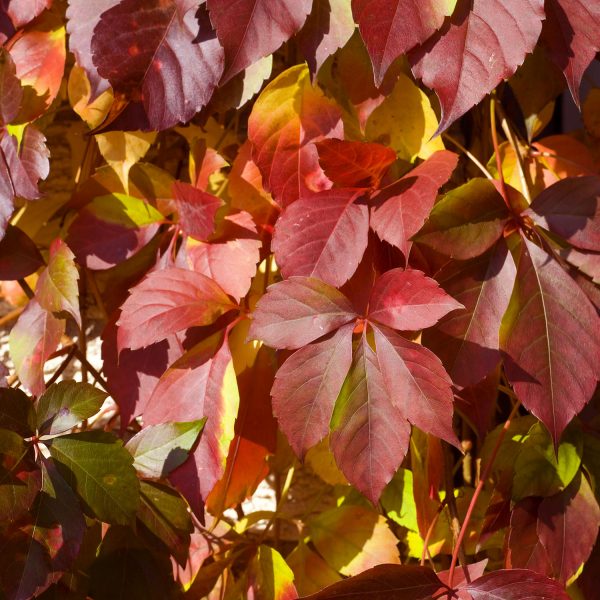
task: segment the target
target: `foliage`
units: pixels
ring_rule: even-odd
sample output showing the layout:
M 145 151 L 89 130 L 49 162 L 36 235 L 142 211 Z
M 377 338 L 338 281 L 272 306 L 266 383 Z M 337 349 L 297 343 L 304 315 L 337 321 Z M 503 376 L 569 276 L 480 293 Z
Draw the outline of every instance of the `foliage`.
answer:
M 10 0 L 0 3 L 0 278 L 5 299 L 16 306 L 1 322 L 10 325 L 10 369 L 3 368 L 0 389 L 0 597 L 15 600 L 34 598 L 184 598 L 285 600 L 295 598 L 501 599 L 598 598 L 600 502 L 600 289 L 600 91 L 581 84 L 600 47 L 600 1 L 568 0 Z M 560 134 L 556 108 L 565 89 L 582 109 L 582 129 Z M 246 501 L 264 481 L 275 489 L 275 510 L 249 510 Z M 103 338 L 100 372 L 88 360 L 88 338 L 94 331 Z M 71 361 L 79 361 L 83 382 L 59 380 Z

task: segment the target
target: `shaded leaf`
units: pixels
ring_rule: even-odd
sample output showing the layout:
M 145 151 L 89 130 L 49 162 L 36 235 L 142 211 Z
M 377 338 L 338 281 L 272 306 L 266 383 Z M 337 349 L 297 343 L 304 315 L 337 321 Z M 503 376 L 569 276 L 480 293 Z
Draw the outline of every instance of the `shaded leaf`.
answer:
M 471 594 L 474 600 L 513 600 L 521 600 L 525 597 L 529 600 L 568 600 L 568 596 L 562 585 L 535 572 L 523 569 L 514 569 L 510 570 L 500 570 L 487 574 L 466 586 L 466 590 Z
M 7 388 L 0 388 L 0 428 L 9 430 L 18 434 L 22 438 L 31 437 L 35 430 L 35 414 L 33 404 L 23 391 L 9 387 Z
M 342 579 L 340 575 L 317 553 L 312 550 L 305 543 L 300 542 L 292 552 L 286 558 L 287 563 L 294 573 L 294 582 L 297 590 L 302 596 L 315 593 L 332 584 Z
M 11 281 L 24 278 L 33 273 L 45 264 L 43 259 L 34 242 L 20 229 L 8 224 L 5 235 L 0 241 L 0 280 Z

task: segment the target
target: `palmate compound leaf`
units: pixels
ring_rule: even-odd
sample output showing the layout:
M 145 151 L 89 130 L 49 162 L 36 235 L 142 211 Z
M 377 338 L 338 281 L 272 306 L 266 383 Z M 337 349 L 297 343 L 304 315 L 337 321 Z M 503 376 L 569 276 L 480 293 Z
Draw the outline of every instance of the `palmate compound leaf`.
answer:
M 465 588 L 474 600 L 569 600 L 569 596 L 561 584 L 535 572 L 524 569 L 514 569 L 510 570 L 499 570 L 484 575 L 480 578 L 468 584 Z
M 442 109 L 442 117 L 438 131 L 443 131 L 480 101 L 504 79 L 509 78 L 524 61 L 527 54 L 533 51 L 541 31 L 544 14 L 544 0 L 475 0 L 471 2 L 459 2 L 452 16 L 440 31 L 429 40 L 409 54 L 413 74 L 437 93 Z
M 423 43 L 437 30 L 441 27 L 446 17 L 451 15 L 458 0 L 352 0 L 353 14 L 372 61 L 375 83 L 379 87 L 389 67 L 396 58 Z
M 284 277 L 297 276 L 313 277 L 336 287 L 343 285 L 355 272 L 361 260 L 368 243 L 369 219 L 368 206 L 355 203 L 362 193 L 354 189 L 336 189 L 308 195 L 295 202 L 286 209 L 278 220 L 275 229 L 272 245 L 276 260 Z
M 223 50 L 206 19 L 197 18 L 205 9 L 195 0 L 149 0 L 141 4 L 136 0 L 122 0 L 103 13 L 94 29 L 91 45 L 94 63 L 100 76 L 108 80 L 124 106 L 129 102 L 142 103 L 147 121 L 143 129 L 166 129 L 180 122 L 187 122 L 208 102 L 221 76 L 223 69 Z
M 336 583 L 312 595 L 303 597 L 302 600 L 347 600 L 361 598 L 368 600 L 390 600 L 394 599 L 411 600 L 429 600 L 446 589 L 433 570 L 426 567 L 407 565 L 391 565 L 383 564 L 370 569 L 358 575 Z
M 248 338 L 262 340 L 269 346 L 279 349 L 298 349 L 354 320 L 357 316 L 349 300 L 335 288 L 317 279 L 305 277 L 293 277 L 268 287 L 267 294 L 260 299 L 255 310 Z
M 600 326 L 600 320 L 596 311 L 581 289 L 550 255 L 523 236 L 515 285 L 507 312 L 504 317 L 500 333 L 500 344 L 504 357 L 505 372 L 516 393 L 525 407 L 543 422 L 557 446 L 561 434 L 569 422 L 590 400 L 600 376 L 600 343 L 596 334 Z M 577 377 L 573 376 L 573 368 L 577 368 Z
M 222 315 L 236 306 L 220 287 L 211 279 L 199 273 L 179 268 L 170 268 L 165 270 L 152 272 L 134 288 L 122 308 L 117 337 L 119 350 L 126 348 L 133 350 L 147 346 L 166 338 L 169 334 L 178 332 L 193 326 L 209 325 Z
M 557 234 L 575 246 L 584 250 L 600 251 L 600 177 L 594 175 L 581 177 L 571 177 L 561 180 L 547 188 L 536 197 L 524 214 L 532 218 L 535 223 Z
M 311 10 L 312 0 L 206 0 L 211 21 L 217 33 L 219 40 L 225 51 L 225 67 L 222 79 L 223 84 L 238 73 L 250 66 L 262 57 L 269 55 L 300 30 Z
M 506 244 L 501 240 L 493 249 L 470 261 L 453 261 L 438 274 L 437 279 L 441 285 L 451 296 L 464 305 L 465 310 L 454 312 L 442 318 L 436 326 L 423 332 L 423 343 L 439 356 L 452 379 L 458 386 L 470 386 L 476 384 L 492 371 L 502 358 L 499 349 L 499 328 L 509 303 L 516 272 L 514 262 Z
M 311 84 L 309 71 L 305 65 L 297 65 L 285 71 L 267 85 L 255 103 L 248 122 L 248 137 L 252 145 L 252 157 L 262 174 L 264 187 L 283 208 L 310 191 L 320 191 L 331 187 L 331 183 L 318 163 L 318 152 L 314 143 L 327 137 L 343 137 L 343 127 L 340 109 L 315 86 Z
M 420 230 L 434 205 L 439 188 L 448 181 L 458 162 L 458 155 L 444 150 L 435 153 L 400 179 L 384 188 L 372 197 L 374 205 L 371 211 L 370 225 L 380 239 L 400 249 L 407 260 L 412 245 L 411 238 Z
M 547 49 L 553 61 L 563 72 L 574 100 L 578 106 L 580 102 L 580 89 L 581 81 L 586 70 L 600 49 L 600 7 L 597 3 L 584 0 L 547 0 L 545 4 L 546 19 L 542 33 L 542 40 Z

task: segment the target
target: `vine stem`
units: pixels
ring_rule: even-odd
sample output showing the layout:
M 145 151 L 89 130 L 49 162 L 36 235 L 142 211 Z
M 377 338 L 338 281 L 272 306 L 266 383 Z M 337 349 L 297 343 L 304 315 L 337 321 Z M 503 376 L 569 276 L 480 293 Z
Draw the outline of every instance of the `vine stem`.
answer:
M 490 474 L 501 445 L 510 426 L 520 407 L 520 401 L 517 401 L 514 406 L 499 435 L 489 460 L 479 480 L 471 500 L 459 533 L 458 538 L 453 551 L 448 577 L 448 587 L 452 588 L 454 576 L 460 549 L 467 531 L 475 506 L 479 497 Z M 452 597 L 448 594 L 448 598 Z
M 490 100 L 490 115 L 491 133 L 498 175 L 498 180 L 500 187 L 500 192 L 507 207 L 512 213 L 512 209 L 510 204 L 507 190 L 502 168 L 502 162 L 499 149 L 499 145 L 496 121 L 496 99 L 492 96 Z
M 471 153 L 468 149 L 452 136 L 447 133 L 443 133 L 442 137 L 451 143 L 457 148 L 461 151 L 474 163 L 485 176 L 489 181 L 495 181 L 493 177 L 486 167 L 479 161 L 475 155 Z

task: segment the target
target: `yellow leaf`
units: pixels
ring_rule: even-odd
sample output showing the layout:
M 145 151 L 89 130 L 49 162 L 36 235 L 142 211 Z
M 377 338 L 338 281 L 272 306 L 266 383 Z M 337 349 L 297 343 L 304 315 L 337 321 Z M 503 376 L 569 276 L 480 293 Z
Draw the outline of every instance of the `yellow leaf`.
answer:
M 91 94 L 91 86 L 84 69 L 76 65 L 71 70 L 68 81 L 68 93 L 69 101 L 73 109 L 86 123 L 92 130 L 103 122 L 113 102 L 113 95 L 112 88 L 110 88 L 98 96 L 94 101 L 90 102 Z

